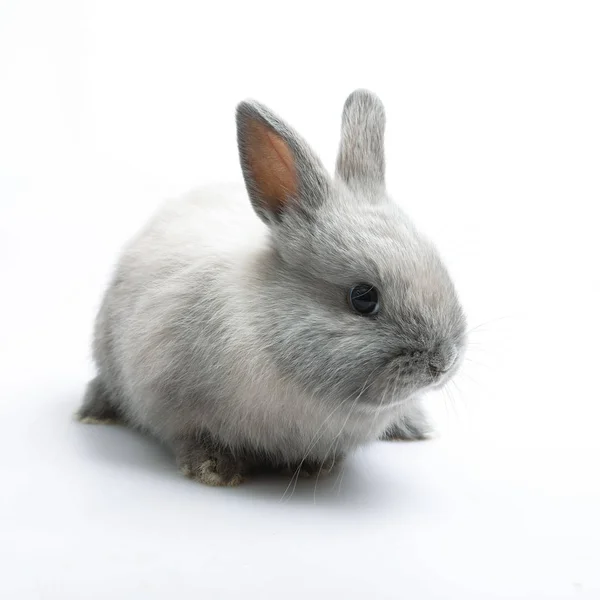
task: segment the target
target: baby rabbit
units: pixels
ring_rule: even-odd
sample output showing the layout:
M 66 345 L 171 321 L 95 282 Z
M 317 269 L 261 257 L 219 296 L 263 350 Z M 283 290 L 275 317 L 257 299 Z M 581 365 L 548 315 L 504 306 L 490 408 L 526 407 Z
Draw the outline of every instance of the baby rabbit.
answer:
M 89 383 L 78 417 L 85 422 L 122 420 L 155 436 L 172 447 L 181 472 L 208 485 L 236 485 L 256 467 L 324 472 L 359 445 L 378 439 L 422 439 L 427 427 L 419 405 L 419 393 L 444 385 L 460 366 L 465 342 L 465 319 L 452 282 L 433 245 L 420 234 L 386 192 L 383 138 L 385 118 L 382 102 L 369 91 L 357 90 L 345 102 L 335 178 L 331 178 L 309 146 L 293 129 L 263 105 L 250 100 L 237 106 L 237 137 L 245 190 L 224 188 L 200 192 L 167 203 L 123 252 L 97 318 L 93 350 L 98 375 Z

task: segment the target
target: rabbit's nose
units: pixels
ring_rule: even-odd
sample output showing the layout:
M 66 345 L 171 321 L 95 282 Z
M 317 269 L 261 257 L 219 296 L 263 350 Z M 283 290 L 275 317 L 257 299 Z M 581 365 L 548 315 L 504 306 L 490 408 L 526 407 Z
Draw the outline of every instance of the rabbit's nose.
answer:
M 429 366 L 434 374 L 442 374 L 449 371 L 456 361 L 459 352 L 453 344 L 441 344 L 429 355 Z

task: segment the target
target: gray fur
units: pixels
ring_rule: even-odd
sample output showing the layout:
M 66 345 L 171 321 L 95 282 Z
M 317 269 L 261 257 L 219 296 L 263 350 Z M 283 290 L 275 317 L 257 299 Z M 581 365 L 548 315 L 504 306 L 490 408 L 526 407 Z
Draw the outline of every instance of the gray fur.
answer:
M 465 320 L 451 281 L 433 245 L 417 232 L 404 213 L 384 192 L 382 139 L 372 144 L 373 131 L 384 135 L 380 100 L 367 92 L 354 93 L 346 104 L 345 119 L 353 125 L 344 130 L 337 177 L 331 180 L 307 145 L 287 125 L 258 103 L 242 103 L 238 109 L 238 140 L 248 192 L 225 188 L 206 190 L 167 203 L 141 233 L 125 248 L 95 323 L 94 355 L 98 373 L 81 410 L 82 418 L 112 406 L 121 417 L 171 445 L 184 472 L 206 483 L 239 483 L 246 463 L 267 463 L 289 468 L 335 461 L 362 444 L 382 437 L 397 424 L 420 421 L 416 394 L 445 384 L 461 363 L 465 334 Z M 244 166 L 245 119 L 249 116 L 263 118 L 291 147 L 301 182 L 299 195 L 281 215 L 271 215 L 261 202 Z M 347 307 L 347 289 L 357 282 L 370 282 L 380 290 L 381 310 L 376 318 L 361 317 Z
M 341 140 L 336 165 L 336 176 L 351 186 L 366 187 L 374 187 L 379 190 L 385 187 L 385 166 L 384 147 L 385 113 L 384 106 L 377 96 L 366 90 L 357 90 L 348 97 L 345 103 L 342 117 Z

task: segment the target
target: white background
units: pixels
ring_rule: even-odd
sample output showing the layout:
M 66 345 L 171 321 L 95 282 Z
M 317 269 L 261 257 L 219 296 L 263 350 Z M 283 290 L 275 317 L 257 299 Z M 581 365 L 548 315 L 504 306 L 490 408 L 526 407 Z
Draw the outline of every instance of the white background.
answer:
M 600 191 L 600 11 L 595 2 L 413 2 L 262 2 L 2 1 L 0 8 L 0 596 L 7 599 L 302 598 L 600 598 L 600 394 L 598 388 L 600 278 L 598 230 Z M 175 472 L 172 458 L 155 443 L 127 430 L 79 425 L 70 419 L 93 368 L 88 354 L 92 322 L 104 286 L 121 244 L 141 225 L 160 200 L 205 183 L 239 178 L 233 113 L 236 102 L 250 95 L 268 104 L 298 129 L 333 168 L 343 100 L 357 86 L 375 90 L 387 105 L 388 184 L 395 197 L 438 244 L 454 276 L 473 328 L 468 361 L 453 385 L 428 399 L 441 435 L 428 443 L 375 444 L 349 459 L 341 476 L 299 483 L 291 497 L 285 479 L 259 480 L 237 489 L 211 489 L 185 480 Z

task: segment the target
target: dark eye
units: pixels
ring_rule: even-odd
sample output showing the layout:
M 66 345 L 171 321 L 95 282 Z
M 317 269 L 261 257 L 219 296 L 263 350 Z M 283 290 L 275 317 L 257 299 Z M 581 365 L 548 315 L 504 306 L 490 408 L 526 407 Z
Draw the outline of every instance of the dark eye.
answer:
M 379 310 L 379 295 L 377 290 L 373 285 L 365 283 L 359 283 L 350 288 L 348 296 L 351 307 L 358 313 L 362 315 L 375 315 Z

